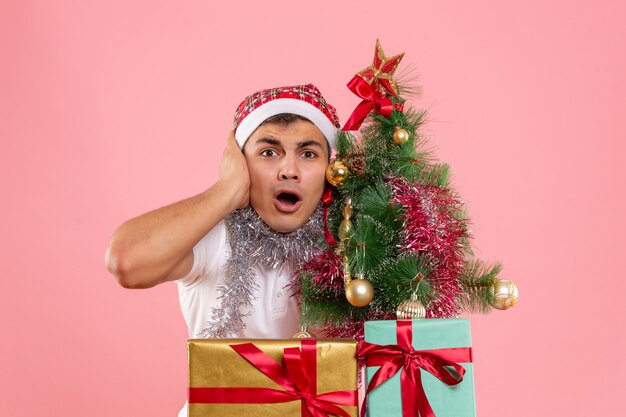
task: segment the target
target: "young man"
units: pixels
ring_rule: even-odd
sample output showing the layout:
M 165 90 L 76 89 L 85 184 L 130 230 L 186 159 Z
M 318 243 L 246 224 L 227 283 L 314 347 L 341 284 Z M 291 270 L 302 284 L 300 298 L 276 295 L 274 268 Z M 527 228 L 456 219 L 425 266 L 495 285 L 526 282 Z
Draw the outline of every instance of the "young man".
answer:
M 203 193 L 142 215 L 121 225 L 114 234 L 106 254 L 106 266 L 125 288 L 149 288 L 167 281 L 177 281 L 181 307 L 191 338 L 212 337 L 284 338 L 292 336 L 299 328 L 299 311 L 285 288 L 289 283 L 292 272 L 316 250 L 319 242 L 323 238 L 320 201 L 325 185 L 325 171 L 339 126 L 335 109 L 327 103 L 315 87 L 309 84 L 260 91 L 248 97 L 240 104 L 235 115 L 235 129 L 229 136 L 220 167 L 219 180 Z

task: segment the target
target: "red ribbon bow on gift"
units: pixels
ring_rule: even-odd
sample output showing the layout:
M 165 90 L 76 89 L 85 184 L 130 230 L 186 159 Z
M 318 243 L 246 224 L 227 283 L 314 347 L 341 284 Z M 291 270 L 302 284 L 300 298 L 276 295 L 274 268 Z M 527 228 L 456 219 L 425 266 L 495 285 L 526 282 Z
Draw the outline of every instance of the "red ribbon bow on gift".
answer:
M 359 97 L 363 99 L 357 106 L 344 126 L 342 130 L 346 131 L 353 130 L 358 130 L 362 123 L 369 113 L 373 111 L 386 117 L 390 116 L 394 109 L 394 105 L 391 99 L 385 94 L 378 91 L 357 73 L 347 85 L 350 90 Z M 396 103 L 395 108 L 401 112 L 403 108 L 403 103 Z
M 364 342 L 360 345 L 356 355 L 360 357 L 365 356 L 367 366 L 380 366 L 369 383 L 366 395 L 401 370 L 400 380 L 401 386 L 402 410 L 403 417 L 436 417 L 427 399 L 421 380 L 421 369 L 424 369 L 446 384 L 452 386 L 459 384 L 463 379 L 466 370 L 456 362 L 472 362 L 471 348 L 447 348 L 432 350 L 415 350 L 412 345 L 412 320 L 397 320 L 397 345 L 387 345 L 383 346 Z M 365 406 L 361 411 L 361 417 L 365 415 Z
M 272 380 L 281 386 L 285 390 L 253 387 L 236 388 L 230 387 L 190 387 L 188 394 L 188 403 L 278 403 L 301 400 L 301 417 L 326 417 L 330 414 L 346 417 L 351 417 L 348 413 L 336 405 L 357 405 L 356 390 L 347 390 L 330 392 L 321 394 L 317 394 L 317 348 L 316 341 L 312 339 L 301 340 L 301 349 L 296 347 L 284 349 L 284 358 L 286 369 L 281 366 L 252 343 L 248 343 L 229 346 Z

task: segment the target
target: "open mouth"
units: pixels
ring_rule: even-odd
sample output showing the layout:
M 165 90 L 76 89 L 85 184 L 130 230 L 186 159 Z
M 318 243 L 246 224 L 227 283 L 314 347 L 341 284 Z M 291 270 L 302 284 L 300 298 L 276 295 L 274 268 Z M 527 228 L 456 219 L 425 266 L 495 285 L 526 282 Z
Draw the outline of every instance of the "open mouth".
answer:
M 277 198 L 281 203 L 289 205 L 293 205 L 300 201 L 300 199 L 297 195 L 287 192 L 283 192 L 278 195 Z
M 302 203 L 301 197 L 297 194 L 292 192 L 284 191 L 277 194 L 274 200 L 276 206 L 278 210 L 285 212 L 294 212 L 299 208 Z

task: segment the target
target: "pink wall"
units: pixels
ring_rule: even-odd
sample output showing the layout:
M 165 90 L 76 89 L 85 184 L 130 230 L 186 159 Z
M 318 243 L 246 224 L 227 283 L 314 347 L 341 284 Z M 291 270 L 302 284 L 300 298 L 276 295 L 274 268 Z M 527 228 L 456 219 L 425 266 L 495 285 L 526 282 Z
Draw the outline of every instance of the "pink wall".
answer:
M 481 417 L 624 415 L 624 308 L 624 202 L 626 117 L 626 8 L 622 1 L 428 2 L 406 1 L 386 2 L 302 1 L 226 2 L 218 7 L 202 1 L 55 1 L 0 1 L 0 170 L 2 215 L 0 219 L 0 326 L 0 416 L 175 416 L 185 396 L 186 333 L 173 283 L 143 292 L 120 289 L 103 268 L 103 255 L 113 228 L 131 216 L 203 190 L 213 181 L 234 108 L 247 93 L 262 87 L 314 80 L 345 119 L 358 101 L 344 86 L 354 73 L 369 64 L 377 36 L 388 54 L 406 51 L 405 63 L 415 66 L 424 92 L 420 105 L 431 110 L 427 129 L 442 159 L 452 165 L 458 189 L 469 204 L 478 256 L 504 261 L 506 276 L 518 281 L 521 294 L 519 308 L 473 319 L 478 412 Z

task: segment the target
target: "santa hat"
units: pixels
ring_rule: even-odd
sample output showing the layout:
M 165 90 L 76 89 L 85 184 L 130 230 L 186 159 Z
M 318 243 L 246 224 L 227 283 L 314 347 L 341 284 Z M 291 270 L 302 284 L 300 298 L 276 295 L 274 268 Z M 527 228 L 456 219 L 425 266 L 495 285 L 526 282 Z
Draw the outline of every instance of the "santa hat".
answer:
M 333 150 L 335 145 L 337 132 L 340 125 L 335 108 L 326 102 L 317 88 L 312 84 L 290 86 L 261 90 L 247 97 L 238 107 L 235 113 L 234 124 L 236 130 L 235 135 L 238 144 L 242 148 L 251 134 L 267 119 L 272 116 L 283 113 L 292 113 L 306 118 L 319 128 Z

